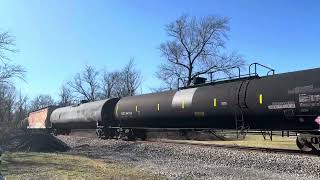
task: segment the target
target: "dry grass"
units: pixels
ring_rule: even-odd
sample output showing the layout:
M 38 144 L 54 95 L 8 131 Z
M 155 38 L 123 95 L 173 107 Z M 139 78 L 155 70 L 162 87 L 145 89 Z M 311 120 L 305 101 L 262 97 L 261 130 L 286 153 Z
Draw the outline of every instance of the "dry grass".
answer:
M 140 171 L 136 168 L 134 168 L 121 164 L 117 164 L 110 162 L 107 163 L 100 160 L 96 160 L 90 159 L 86 157 L 69 155 L 62 154 L 46 153 L 5 153 L 3 159 L 5 160 L 3 165 L 4 165 L 3 171 L 5 171 L 6 178 L 9 180 L 12 179 L 14 180 L 19 179 L 61 179 L 93 179 L 163 179 L 162 177 L 145 172 Z
M 169 141 L 176 142 L 187 142 L 194 143 L 209 144 L 228 145 L 234 145 L 250 147 L 272 148 L 289 149 L 298 150 L 298 149 L 295 142 L 295 137 L 289 137 L 273 136 L 273 140 L 264 140 L 262 135 L 247 135 L 245 139 L 243 140 L 239 140 L 223 141 L 219 140 L 213 141 L 204 141 L 176 140 L 171 140 Z
M 287 149 L 291 149 L 298 150 L 298 149 L 295 142 L 295 137 L 289 137 L 273 136 L 273 140 L 264 140 L 262 135 L 248 135 L 244 140 L 238 141 L 218 141 L 214 143 L 221 144 L 226 144 L 243 146 L 254 147 L 273 148 Z

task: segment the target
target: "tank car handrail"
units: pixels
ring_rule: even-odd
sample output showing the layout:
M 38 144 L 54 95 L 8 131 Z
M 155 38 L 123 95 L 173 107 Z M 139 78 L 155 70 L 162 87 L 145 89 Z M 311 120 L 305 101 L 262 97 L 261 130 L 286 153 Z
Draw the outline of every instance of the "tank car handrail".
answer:
M 275 74 L 275 70 L 267 66 L 263 65 L 259 63 L 254 62 L 256 63 L 251 63 L 249 66 L 249 76 L 252 76 L 252 74 L 256 76 L 258 75 L 257 70 L 257 66 L 263 67 L 269 70 L 267 73 L 267 77 L 270 73 L 271 71 L 273 76 Z M 251 69 L 253 65 L 254 67 L 254 72 L 251 72 Z
M 238 76 L 229 76 L 229 78 L 222 78 L 225 79 L 231 79 L 236 77 L 240 78 L 241 76 L 241 71 L 240 67 L 236 66 L 231 66 L 233 67 L 220 68 L 215 71 L 208 72 L 207 74 L 210 74 L 210 82 L 213 82 L 213 79 L 212 74 L 217 72 L 233 69 L 237 69 L 238 71 Z M 219 79 L 214 79 L 217 80 Z
M 219 81 L 226 80 L 234 79 L 243 77 L 243 75 L 241 75 L 241 71 L 240 67 L 236 66 L 230 66 L 232 67 L 220 68 L 219 68 L 214 71 L 209 72 L 205 73 L 210 75 L 210 82 L 208 83 L 211 83 L 215 81 Z M 231 69 L 237 69 L 238 71 L 238 75 L 236 76 L 229 76 L 225 78 L 215 79 L 214 80 L 212 74 L 217 72 L 226 71 L 224 70 L 229 70 Z M 178 88 L 179 91 L 180 87 L 180 81 L 182 82 L 184 87 L 185 87 L 185 82 L 184 78 L 188 78 L 186 77 L 179 77 L 178 80 L 177 84 Z M 199 76 L 198 74 L 196 77 Z
M 185 82 L 184 80 L 181 76 L 180 78 L 179 76 L 177 84 L 178 88 L 179 91 L 180 87 L 180 79 L 183 84 L 183 87 Z
M 254 77 L 259 77 L 259 75 L 257 71 L 257 67 L 262 67 L 268 70 L 267 75 L 267 76 L 276 74 L 275 73 L 275 70 L 269 67 L 259 63 L 254 62 L 256 63 L 251 63 L 249 66 L 249 73 L 247 74 L 241 74 L 241 68 L 238 66 L 234 66 L 222 68 L 217 68 L 216 70 L 207 72 L 206 74 L 210 76 L 210 80 L 209 80 L 204 83 L 195 85 L 191 85 L 190 87 L 198 86 L 204 84 L 209 84 L 215 82 L 225 81 L 239 79 L 247 77 L 249 78 Z M 227 70 L 231 70 L 232 69 L 237 69 L 238 72 L 237 75 L 231 76 L 233 75 L 228 75 L 228 77 L 219 78 L 215 79 L 213 78 L 213 74 L 218 72 L 222 72 Z M 179 77 L 177 82 L 178 90 L 182 88 L 187 88 L 187 86 L 185 86 L 185 79 L 188 77 Z M 181 88 L 180 85 L 180 80 L 183 84 L 183 86 Z M 198 75 L 194 77 L 198 77 L 200 75 Z
M 275 70 L 274 69 L 270 70 L 269 70 L 267 74 L 268 76 L 271 71 L 273 76 L 275 74 Z

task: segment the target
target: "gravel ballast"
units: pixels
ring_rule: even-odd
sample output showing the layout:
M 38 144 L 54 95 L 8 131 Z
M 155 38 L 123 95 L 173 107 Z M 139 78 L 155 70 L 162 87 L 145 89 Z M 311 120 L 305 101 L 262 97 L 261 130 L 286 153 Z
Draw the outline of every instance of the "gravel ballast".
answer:
M 320 165 L 319 163 L 320 157 L 296 154 L 291 154 L 251 151 L 228 149 L 217 147 L 210 147 L 191 145 L 173 144 L 153 142 L 133 142 L 118 140 L 102 140 L 90 137 L 70 136 L 57 136 L 72 149 L 66 153 L 85 155 L 94 158 L 102 159 L 109 162 L 111 161 L 115 162 L 128 164 L 132 166 L 137 167 L 142 170 L 151 171 L 157 174 L 162 175 L 171 179 L 287 179 L 320 179 Z

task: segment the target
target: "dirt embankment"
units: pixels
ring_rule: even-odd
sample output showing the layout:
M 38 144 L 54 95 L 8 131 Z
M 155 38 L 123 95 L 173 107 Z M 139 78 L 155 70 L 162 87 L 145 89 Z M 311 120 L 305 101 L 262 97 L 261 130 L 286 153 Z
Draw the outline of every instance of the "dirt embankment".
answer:
M 14 132 L 12 131 L 10 136 L 7 136 L 2 142 L 1 146 L 5 151 L 2 157 L 3 160 L 0 166 L 0 176 L 4 175 L 6 179 L 67 179 L 163 179 L 162 175 L 156 175 L 149 171 L 142 171 L 138 168 L 130 166 L 125 163 L 110 161 L 103 161 L 97 157 L 92 159 L 84 154 L 74 155 L 61 153 L 70 150 L 70 147 L 65 143 L 56 137 L 49 134 L 40 133 L 34 134 L 26 134 L 20 131 Z
M 54 137 L 50 134 L 46 133 L 31 133 L 24 129 L 19 129 L 14 126 L 1 126 L 0 129 L 0 146 L 4 151 L 15 152 L 61 152 L 66 151 L 70 149 L 65 143 Z

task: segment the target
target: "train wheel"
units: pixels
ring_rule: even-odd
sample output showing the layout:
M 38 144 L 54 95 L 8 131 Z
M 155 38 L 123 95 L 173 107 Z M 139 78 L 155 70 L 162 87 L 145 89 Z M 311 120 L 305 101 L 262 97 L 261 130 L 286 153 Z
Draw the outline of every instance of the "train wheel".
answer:
M 103 136 L 101 136 L 103 140 L 104 139 L 110 139 L 111 138 L 111 134 L 110 129 L 107 129 L 107 128 L 103 130 Z
M 100 129 L 96 129 L 96 135 L 99 139 L 102 138 L 102 130 Z
M 135 141 L 136 139 L 136 137 L 132 129 L 128 129 L 128 132 L 126 132 L 127 140 L 130 141 Z
M 143 142 L 144 141 L 147 139 L 147 134 L 146 133 L 142 135 L 141 134 L 140 138 Z
M 57 130 L 55 128 L 53 131 L 53 135 L 56 136 L 58 135 Z
M 298 147 L 301 151 L 308 152 L 312 152 L 313 150 L 312 146 L 310 144 L 307 140 L 308 139 L 302 138 L 298 136 L 296 140 L 296 143 Z
M 135 134 L 137 138 L 139 138 L 144 141 L 145 140 L 147 139 L 147 131 L 144 129 L 136 129 L 135 131 L 134 129 L 134 134 Z

